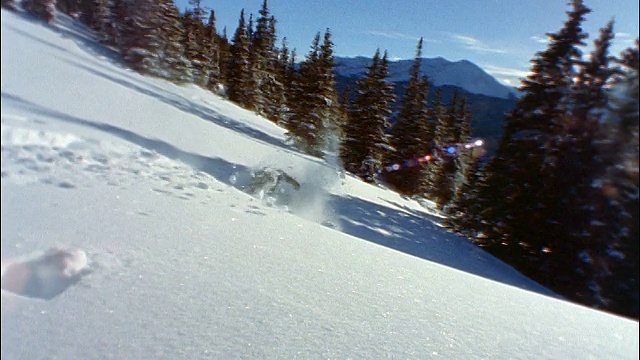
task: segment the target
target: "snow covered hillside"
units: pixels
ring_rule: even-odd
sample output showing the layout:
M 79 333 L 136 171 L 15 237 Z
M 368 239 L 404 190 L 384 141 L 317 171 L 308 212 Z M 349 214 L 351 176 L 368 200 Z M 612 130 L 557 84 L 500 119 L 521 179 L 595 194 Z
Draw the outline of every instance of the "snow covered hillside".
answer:
M 2 9 L 1 34 L 2 147 L 1 220 L 2 285 L 1 354 L 3 359 L 184 359 L 457 358 L 594 358 L 638 358 L 638 323 L 566 302 L 464 240 L 437 227 L 438 217 L 416 203 L 341 174 L 334 165 L 301 154 L 284 143 L 283 129 L 197 87 L 176 85 L 137 74 L 123 66 L 113 54 L 97 45 L 85 28 L 60 15 L 54 27 Z

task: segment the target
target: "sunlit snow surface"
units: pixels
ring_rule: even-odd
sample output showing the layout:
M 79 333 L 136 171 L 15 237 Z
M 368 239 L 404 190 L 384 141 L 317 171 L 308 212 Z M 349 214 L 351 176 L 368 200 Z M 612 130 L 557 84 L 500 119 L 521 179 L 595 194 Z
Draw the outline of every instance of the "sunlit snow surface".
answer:
M 2 9 L 2 308 L 1 354 L 3 359 L 225 359 L 426 358 L 583 359 L 638 358 L 638 323 L 565 302 L 462 239 L 440 230 L 436 213 L 386 190 L 361 183 L 322 161 L 299 154 L 284 143 L 284 131 L 269 122 L 193 86 L 181 87 L 138 75 L 120 64 L 109 51 L 98 47 L 82 27 L 60 16 L 54 28 Z M 281 170 L 300 183 L 299 191 L 288 190 L 286 203 L 253 194 L 248 190 L 256 170 L 267 167 Z

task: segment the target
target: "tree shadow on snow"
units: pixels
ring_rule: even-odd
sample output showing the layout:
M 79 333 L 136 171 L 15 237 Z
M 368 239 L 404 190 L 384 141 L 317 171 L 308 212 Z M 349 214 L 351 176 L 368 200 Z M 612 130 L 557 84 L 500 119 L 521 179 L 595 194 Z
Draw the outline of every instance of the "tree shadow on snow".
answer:
M 400 209 L 384 206 L 361 198 L 349 196 L 346 197 L 331 195 L 329 202 L 331 208 L 342 232 L 407 254 L 488 279 L 545 295 L 555 296 L 552 292 L 534 282 L 462 237 L 445 231 L 437 225 L 438 217 L 418 212 L 399 205 Z
M 157 86 L 146 83 L 142 86 L 137 82 L 113 76 L 109 74 L 73 61 L 65 59 L 63 60 L 90 73 L 155 99 L 161 102 L 171 106 L 181 111 L 195 116 L 205 121 L 211 122 L 217 125 L 231 130 L 272 146 L 292 150 L 293 148 L 281 140 L 232 118 L 220 114 L 213 111 L 209 108 L 185 97 L 169 92 Z M 211 94 L 212 97 L 216 95 Z
M 2 99 L 16 102 L 27 108 L 32 112 L 43 116 L 50 117 L 66 122 L 99 130 L 110 134 L 141 147 L 155 152 L 173 160 L 177 160 L 187 164 L 197 170 L 209 174 L 219 181 L 244 191 L 244 188 L 248 183 L 242 179 L 237 181 L 238 174 L 250 174 L 250 169 L 242 165 L 231 163 L 219 158 L 209 157 L 184 151 L 164 141 L 145 137 L 129 130 L 103 123 L 96 123 L 76 117 L 54 110 L 46 108 L 23 99 L 14 95 L 2 92 Z

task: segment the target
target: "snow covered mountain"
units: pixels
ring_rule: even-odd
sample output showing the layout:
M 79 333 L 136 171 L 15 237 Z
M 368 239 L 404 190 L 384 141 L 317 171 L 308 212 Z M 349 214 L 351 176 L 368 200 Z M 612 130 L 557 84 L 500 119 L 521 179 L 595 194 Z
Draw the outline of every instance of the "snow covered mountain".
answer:
M 440 57 L 434 58 L 422 58 L 421 73 L 427 75 L 432 85 L 437 87 L 448 85 L 459 87 L 471 93 L 506 99 L 518 96 L 517 92 L 513 89 L 502 84 L 475 64 L 466 60 L 452 62 Z M 366 66 L 370 65 L 372 60 L 366 57 L 335 57 L 335 69 L 337 74 L 347 77 L 362 77 L 366 71 Z M 410 68 L 414 60 L 389 61 L 390 81 L 397 82 L 408 81 Z
M 324 359 L 434 358 L 457 359 L 486 358 L 511 359 L 638 359 L 639 323 L 566 302 L 464 239 L 441 230 L 439 215 L 425 206 L 341 173 L 334 163 L 307 156 L 285 144 L 284 129 L 196 86 L 180 86 L 133 72 L 97 42 L 85 27 L 60 14 L 54 26 L 3 9 L 1 23 L 1 137 L 2 141 L 1 222 L 2 285 L 1 350 L 2 359 Z

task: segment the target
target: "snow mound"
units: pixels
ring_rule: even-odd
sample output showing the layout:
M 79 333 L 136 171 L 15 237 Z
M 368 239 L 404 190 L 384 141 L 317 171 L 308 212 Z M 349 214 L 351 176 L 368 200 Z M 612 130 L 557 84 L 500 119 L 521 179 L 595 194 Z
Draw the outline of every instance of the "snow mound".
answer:
M 15 294 L 33 298 L 50 299 L 54 298 L 79 281 L 81 277 L 88 273 L 88 263 L 86 253 L 80 249 L 53 247 L 42 254 L 32 259 L 23 261 L 12 261 L 2 267 L 2 289 Z

